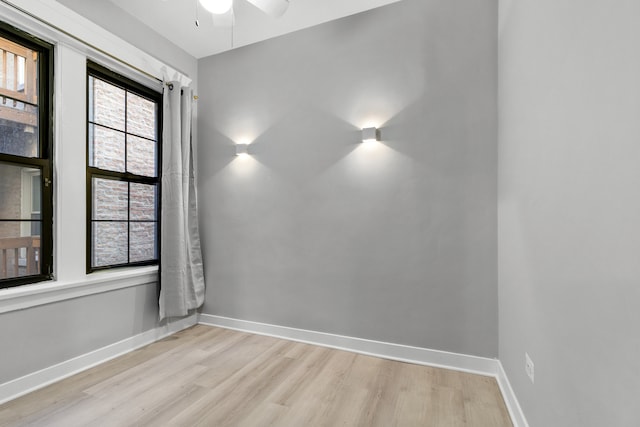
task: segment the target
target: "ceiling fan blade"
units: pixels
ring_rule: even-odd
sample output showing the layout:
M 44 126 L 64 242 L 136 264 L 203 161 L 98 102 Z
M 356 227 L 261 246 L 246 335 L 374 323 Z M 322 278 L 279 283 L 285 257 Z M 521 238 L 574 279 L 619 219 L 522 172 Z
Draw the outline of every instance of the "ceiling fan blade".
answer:
M 288 8 L 289 4 L 289 0 L 246 0 L 267 14 L 276 17 L 281 17 L 285 13 Z
M 233 25 L 234 19 L 233 8 L 227 12 L 222 14 L 211 14 L 212 20 L 215 27 L 231 28 Z

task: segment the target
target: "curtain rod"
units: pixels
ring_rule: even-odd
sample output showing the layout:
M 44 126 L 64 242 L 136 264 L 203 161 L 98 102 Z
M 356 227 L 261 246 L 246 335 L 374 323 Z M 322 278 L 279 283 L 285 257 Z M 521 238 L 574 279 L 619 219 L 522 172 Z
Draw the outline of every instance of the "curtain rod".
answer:
M 38 16 L 14 4 L 7 0 L 0 0 L 3 3 L 23 14 L 57 31 L 94 50 L 112 59 L 117 62 L 130 68 L 142 74 L 159 82 L 163 82 L 163 80 L 135 66 L 98 47 L 53 24 Z

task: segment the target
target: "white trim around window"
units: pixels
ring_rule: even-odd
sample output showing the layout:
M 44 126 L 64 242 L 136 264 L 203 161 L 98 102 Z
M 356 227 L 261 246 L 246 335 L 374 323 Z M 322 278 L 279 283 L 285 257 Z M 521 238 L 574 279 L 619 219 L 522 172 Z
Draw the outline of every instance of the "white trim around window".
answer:
M 61 301 L 132 287 L 158 282 L 158 266 L 149 266 L 102 273 L 95 273 L 85 279 L 70 282 L 60 281 L 52 281 L 4 289 L 0 290 L 0 314 L 29 308 Z

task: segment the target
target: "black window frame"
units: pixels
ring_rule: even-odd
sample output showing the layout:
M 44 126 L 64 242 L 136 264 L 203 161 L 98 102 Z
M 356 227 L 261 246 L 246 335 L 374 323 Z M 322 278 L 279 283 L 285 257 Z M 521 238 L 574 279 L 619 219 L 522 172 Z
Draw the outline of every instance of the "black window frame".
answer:
M 160 218 L 162 159 L 162 116 L 163 94 L 92 61 L 87 61 L 86 86 L 86 94 L 87 98 L 86 107 L 86 207 L 86 270 L 87 274 L 94 272 L 126 267 L 159 265 L 160 257 Z M 149 177 L 126 172 L 117 172 L 90 166 L 90 126 L 94 123 L 90 122 L 90 88 L 89 81 L 91 77 L 97 78 L 126 91 L 155 102 L 157 106 L 156 115 L 156 133 L 157 137 L 156 146 L 156 177 Z M 110 179 L 123 182 L 146 184 L 152 184 L 156 186 L 156 213 L 155 217 L 156 229 L 155 238 L 156 258 L 152 260 L 130 262 L 130 240 L 129 224 L 137 221 L 129 219 L 121 221 L 128 223 L 127 252 L 128 263 L 124 263 L 100 266 L 93 266 L 93 223 L 101 220 L 93 220 L 93 199 L 92 184 L 93 178 Z M 127 133 L 125 123 L 125 157 L 126 155 L 126 135 L 137 135 Z M 125 100 L 125 119 L 126 117 L 126 98 Z M 153 222 L 151 221 L 138 221 L 142 222 Z
M 27 32 L 0 21 L 0 36 L 39 53 L 37 73 L 38 87 L 38 133 L 39 157 L 33 158 L 0 153 L 0 164 L 6 164 L 19 167 L 32 167 L 41 171 L 41 220 L 11 219 L 0 218 L 1 221 L 41 221 L 40 248 L 39 258 L 40 264 L 40 273 L 33 275 L 12 278 L 0 279 L 0 288 L 8 288 L 51 280 L 53 276 L 53 142 L 54 119 L 53 114 L 54 80 L 54 46 Z

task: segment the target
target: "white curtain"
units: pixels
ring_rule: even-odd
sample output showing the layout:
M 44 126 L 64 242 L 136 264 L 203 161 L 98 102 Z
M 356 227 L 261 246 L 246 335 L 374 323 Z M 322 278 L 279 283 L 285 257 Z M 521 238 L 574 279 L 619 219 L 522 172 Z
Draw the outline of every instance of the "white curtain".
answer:
M 160 295 L 159 299 L 160 319 L 167 317 L 181 317 L 204 304 L 204 277 L 198 225 L 195 181 L 191 135 L 191 109 L 193 96 L 190 88 L 181 86 L 179 81 L 167 83 L 164 92 L 163 107 L 162 158 L 161 200 Z

